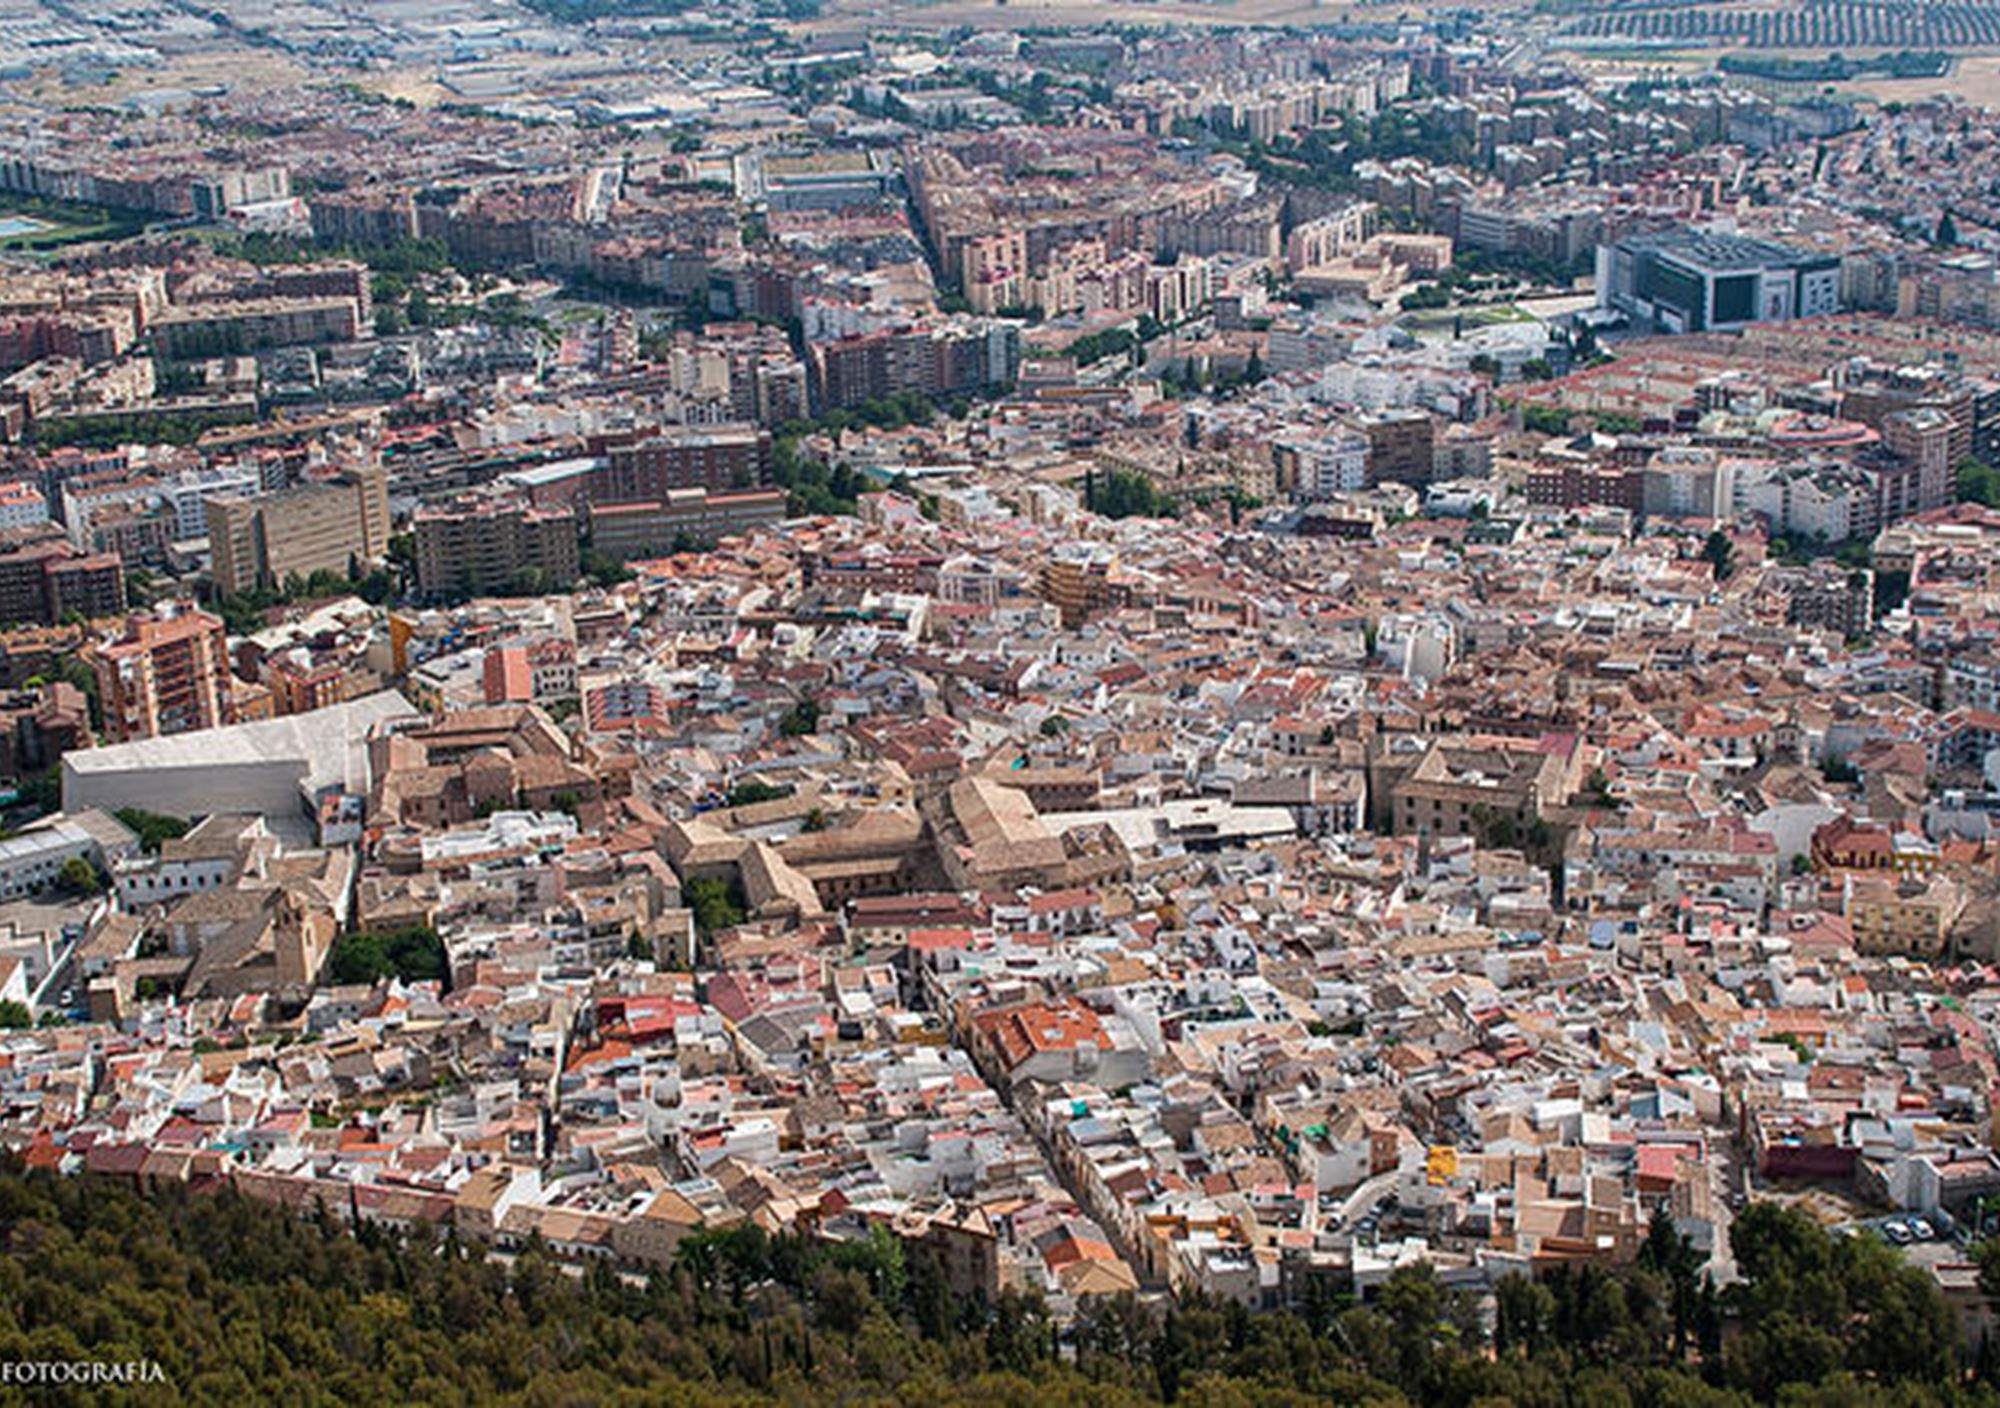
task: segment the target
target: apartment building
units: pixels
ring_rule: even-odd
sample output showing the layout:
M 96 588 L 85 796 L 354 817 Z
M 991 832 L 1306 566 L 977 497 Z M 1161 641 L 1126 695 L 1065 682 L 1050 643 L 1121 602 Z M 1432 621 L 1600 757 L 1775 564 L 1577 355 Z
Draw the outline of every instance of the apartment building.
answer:
M 567 508 L 537 507 L 518 501 L 499 499 L 467 499 L 453 504 L 419 509 L 414 522 L 419 590 L 426 596 L 473 595 L 505 590 L 523 573 L 538 572 L 550 587 L 561 588 L 575 582 L 580 570 L 576 515 Z
M 1969 450 L 1969 439 L 1959 434 L 1959 423 L 1947 410 L 1931 405 L 1920 405 L 1886 414 L 1879 425 L 1883 447 L 1918 470 L 1918 497 L 1920 510 L 1939 509 L 1952 501 L 1955 487 L 1955 449 Z
M 674 491 L 695 488 L 716 491 L 757 487 L 769 481 L 773 440 L 768 432 L 748 425 L 697 427 L 663 427 L 642 437 L 602 445 L 603 464 L 587 474 L 579 488 L 579 498 L 591 504 L 658 502 Z
M 308 203 L 314 236 L 325 244 L 373 248 L 415 238 L 418 230 L 415 206 L 410 193 L 404 190 L 314 193 Z
M 17 481 L 0 485 L 0 530 L 32 527 L 49 522 L 49 510 L 43 494 L 31 484 Z
M 157 347 L 169 357 L 186 358 L 241 352 L 260 348 L 355 340 L 365 325 L 362 301 L 352 297 L 274 298 L 253 302 L 217 302 L 173 307 L 162 313 L 149 331 Z
M 1430 483 L 1435 466 L 1435 429 L 1431 416 L 1422 410 L 1394 410 L 1361 417 L 1357 426 L 1368 441 L 1367 455 L 1368 477 L 1372 483 L 1401 483 L 1421 486 Z
M 1843 906 L 1859 952 L 1872 954 L 1897 953 L 1928 958 L 1941 954 L 1951 928 L 1965 905 L 1965 893 L 1959 882 L 1945 876 L 1888 878 L 1848 874 L 1843 877 Z
M 1641 472 L 1641 510 L 1649 517 L 1719 519 L 1728 518 L 1735 500 L 1733 463 L 1704 448 L 1668 446 L 1654 455 Z
M 1041 596 L 1059 610 L 1066 626 L 1079 624 L 1091 614 L 1109 609 L 1117 603 L 1117 593 L 1113 578 L 1117 565 L 1117 553 L 1104 545 L 1081 542 L 1066 542 L 1058 545 L 1042 564 L 1040 575 Z
M 1283 201 L 1279 196 L 1258 196 L 1221 207 L 1167 217 L 1159 223 L 1158 251 L 1169 255 L 1235 253 L 1248 254 L 1276 265 L 1285 253 L 1281 236 Z
M 1285 262 L 1292 272 L 1325 264 L 1354 252 L 1377 230 L 1379 209 L 1371 202 L 1354 202 L 1330 213 L 1298 225 L 1286 239 Z
M 809 349 L 812 392 L 820 410 L 850 408 L 900 392 L 940 396 L 1004 383 L 1013 379 L 1020 361 L 1019 329 L 1008 322 L 880 331 L 812 344 Z
M 672 490 L 660 501 L 597 505 L 590 510 L 591 544 L 596 550 L 620 561 L 668 553 L 689 542 L 707 544 L 783 521 L 786 510 L 786 493 L 778 489 L 755 489 L 719 493 L 700 488 Z
M 0 536 L 0 623 L 55 624 L 71 614 L 93 617 L 119 614 L 126 608 L 122 559 L 111 553 L 88 553 L 66 541 L 55 528 L 45 524 L 37 528 L 13 531 Z
M 226 632 L 223 620 L 184 603 L 167 609 L 168 615 L 132 617 L 119 639 L 96 646 L 89 654 L 102 702 L 105 739 L 112 743 L 166 736 L 214 727 L 229 721 L 230 676 L 227 664 Z
M 92 739 L 87 701 L 81 690 L 66 682 L 59 681 L 0 696 L 0 778 L 23 779 L 44 771 L 69 751 L 89 746 Z
M 1337 494 L 1360 491 L 1368 487 L 1369 441 L 1365 436 L 1346 426 L 1335 426 L 1318 433 L 1285 438 L 1272 442 L 1272 455 L 1280 486 L 1289 489 L 1296 500 L 1307 502 L 1325 500 Z
M 529 703 L 545 704 L 578 697 L 578 674 L 575 643 L 552 636 L 531 640 L 517 641 L 487 647 L 482 662 L 482 683 L 485 702 L 490 705 Z
M 215 495 L 206 500 L 213 578 L 219 592 L 240 593 L 326 570 L 346 575 L 354 565 L 379 559 L 386 554 L 391 524 L 385 471 L 376 466 L 359 466 L 330 479 L 255 497 L 238 494 Z

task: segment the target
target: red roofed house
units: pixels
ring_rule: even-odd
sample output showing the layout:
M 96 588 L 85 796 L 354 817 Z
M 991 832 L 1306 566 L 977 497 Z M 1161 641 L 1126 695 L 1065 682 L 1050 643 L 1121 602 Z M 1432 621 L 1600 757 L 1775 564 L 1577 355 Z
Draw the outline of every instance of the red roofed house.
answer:
M 972 1019 L 975 1058 L 1012 1081 L 1037 1080 L 1052 1082 L 1085 1079 L 1111 1089 L 1135 1083 L 1148 1075 L 1148 1053 L 1134 1040 L 1120 1044 L 1095 1012 L 1073 999 L 1059 1006 L 1035 1001 L 981 1013 Z

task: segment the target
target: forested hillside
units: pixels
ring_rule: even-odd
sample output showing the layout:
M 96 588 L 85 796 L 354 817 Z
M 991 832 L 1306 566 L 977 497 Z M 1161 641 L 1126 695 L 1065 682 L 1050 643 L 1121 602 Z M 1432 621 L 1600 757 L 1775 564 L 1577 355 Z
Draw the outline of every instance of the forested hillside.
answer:
M 1326 1298 L 1295 1315 L 1196 1304 L 1158 1313 L 1128 1300 L 1099 1305 L 1065 1342 L 1034 1300 L 1010 1297 L 989 1310 L 958 1302 L 887 1234 L 835 1248 L 743 1230 L 699 1235 L 684 1244 L 675 1271 L 641 1283 L 602 1266 L 578 1278 L 535 1249 L 508 1265 L 475 1257 L 454 1242 L 410 1242 L 368 1229 L 352 1236 L 331 1219 L 300 1220 L 232 1195 L 169 1190 L 144 1198 L 116 1184 L 0 1172 L 0 1360 L 158 1360 L 171 1387 L 129 1389 L 133 1402 L 663 1404 L 890 1402 L 912 1404 L 1370 1403 L 1603 1405 L 2000 1403 L 1986 1367 L 1958 1354 L 1958 1323 L 1926 1277 L 1868 1238 L 1830 1238 L 1801 1214 L 1760 1203 L 1737 1220 L 1736 1254 L 1747 1280 L 1720 1294 L 1695 1277 L 1696 1256 L 1662 1219 L 1636 1267 L 1503 1282 L 1492 1317 L 1421 1269 L 1402 1271 L 1367 1305 Z M 102 1389 L 38 1389 L 36 1402 L 104 1401 Z

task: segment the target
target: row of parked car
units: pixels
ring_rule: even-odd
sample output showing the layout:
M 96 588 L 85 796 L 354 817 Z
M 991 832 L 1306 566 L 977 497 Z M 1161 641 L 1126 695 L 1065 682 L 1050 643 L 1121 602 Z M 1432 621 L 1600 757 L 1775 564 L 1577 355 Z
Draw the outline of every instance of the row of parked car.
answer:
M 1878 1225 L 1881 1235 L 1892 1244 L 1900 1246 L 1937 1239 L 1941 1234 L 1931 1221 L 1920 1217 L 1885 1220 Z

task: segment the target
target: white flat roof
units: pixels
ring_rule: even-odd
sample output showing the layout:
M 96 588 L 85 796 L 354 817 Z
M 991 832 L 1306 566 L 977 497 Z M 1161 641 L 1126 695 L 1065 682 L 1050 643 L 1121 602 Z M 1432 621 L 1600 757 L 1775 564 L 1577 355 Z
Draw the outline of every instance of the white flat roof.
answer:
M 420 713 L 399 693 L 391 689 L 309 713 L 70 752 L 63 757 L 64 777 L 94 778 L 123 773 L 191 770 L 296 761 L 304 763 L 307 783 L 315 789 L 339 783 L 361 792 L 369 785 L 366 738 L 376 722 Z

